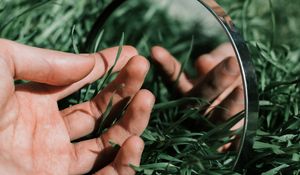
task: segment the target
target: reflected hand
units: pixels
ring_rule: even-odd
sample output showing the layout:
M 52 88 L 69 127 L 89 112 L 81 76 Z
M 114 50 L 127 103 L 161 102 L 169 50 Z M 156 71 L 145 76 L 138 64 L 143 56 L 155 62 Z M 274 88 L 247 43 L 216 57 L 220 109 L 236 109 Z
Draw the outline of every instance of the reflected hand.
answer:
M 202 55 L 196 60 L 195 65 L 197 72 L 197 78 L 193 80 L 189 79 L 185 73 L 180 76 L 176 89 L 184 96 L 197 96 L 213 103 L 206 110 L 205 114 L 210 114 L 211 119 L 220 122 L 224 121 L 236 114 L 244 109 L 244 97 L 242 81 L 240 71 L 234 51 L 231 44 L 227 43 L 221 45 L 210 53 L 208 54 Z M 152 58 L 159 67 L 167 83 L 174 84 L 180 71 L 181 65 L 166 49 L 157 46 L 152 48 Z M 243 124 L 239 123 L 235 128 L 238 128 Z M 223 108 L 217 108 L 213 110 L 217 105 Z
M 6 40 L 0 40 L 0 87 L 1 91 L 0 96 L 0 175 L 7 175 L 17 174 L 36 175 L 45 174 L 49 175 L 84 174 L 96 167 L 102 167 L 96 174 L 101 175 L 132 175 L 136 173 L 127 165 L 131 163 L 138 166 L 143 149 L 143 141 L 138 137 L 147 126 L 154 100 L 153 94 L 145 90 L 140 90 L 146 74 L 149 68 L 149 64 L 143 57 L 137 56 L 137 51 L 132 47 L 124 46 L 123 51 L 114 71 L 121 70 L 117 78 L 95 97 L 90 101 L 70 107 L 62 111 L 58 109 L 57 101 L 71 94 L 85 85 L 93 82 L 102 76 L 113 64 L 118 48 L 112 48 L 104 50 L 96 54 L 84 55 L 78 55 L 30 47 Z M 123 117 L 103 134 L 98 138 L 74 143 L 70 142 L 94 132 L 96 123 L 107 107 L 113 94 L 113 106 L 128 97 L 133 97 Z M 13 85 L 16 79 L 28 80 L 32 82 L 20 85 Z M 112 141 L 122 146 L 119 151 L 115 150 L 108 141 Z M 123 88 L 118 88 L 121 83 Z

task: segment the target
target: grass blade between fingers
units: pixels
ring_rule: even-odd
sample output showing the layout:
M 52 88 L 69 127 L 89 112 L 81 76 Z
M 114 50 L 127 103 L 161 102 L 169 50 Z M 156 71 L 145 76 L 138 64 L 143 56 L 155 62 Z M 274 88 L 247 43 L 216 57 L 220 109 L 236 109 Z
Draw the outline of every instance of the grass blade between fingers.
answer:
M 190 59 L 192 53 L 194 42 L 194 37 L 192 37 L 192 38 L 189 49 L 185 58 L 183 61 L 183 62 L 180 69 L 179 74 L 178 74 L 174 84 L 175 88 L 176 87 L 178 86 L 179 80 L 181 76 L 182 75 L 185 68 L 187 64 L 189 59 Z
M 97 38 L 94 49 L 93 48 L 93 53 L 96 53 L 98 50 L 103 37 L 104 31 L 105 30 L 102 30 Z
M 96 96 L 98 92 L 102 90 L 107 83 L 111 76 L 112 76 L 112 72 L 117 63 L 117 62 L 119 59 L 121 55 L 124 43 L 125 38 L 125 34 L 123 32 L 122 35 L 119 45 L 118 51 L 116 57 L 116 58 L 113 65 L 112 66 L 108 71 L 103 79 L 102 83 L 99 83 L 95 92 L 93 96 Z

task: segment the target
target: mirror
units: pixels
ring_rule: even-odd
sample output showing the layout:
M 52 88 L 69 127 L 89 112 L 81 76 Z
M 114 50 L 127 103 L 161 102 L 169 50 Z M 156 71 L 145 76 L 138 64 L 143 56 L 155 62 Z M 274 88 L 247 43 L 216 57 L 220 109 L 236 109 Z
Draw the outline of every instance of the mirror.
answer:
M 152 66 L 143 87 L 152 91 L 156 97 L 156 102 L 149 125 L 143 136 L 146 145 L 140 169 L 140 174 L 173 174 L 188 173 L 192 174 L 208 172 L 213 169 L 224 168 L 239 170 L 243 169 L 243 164 L 251 154 L 252 141 L 255 130 L 255 126 L 257 115 L 257 97 L 255 75 L 251 65 L 249 53 L 245 44 L 239 35 L 229 17 L 214 0 L 125 0 L 123 1 L 112 1 L 100 15 L 93 28 L 88 38 L 88 43 L 95 43 L 101 39 L 100 47 L 104 48 L 118 45 L 123 33 L 125 37 L 124 44 L 136 46 L 140 54 L 148 58 Z

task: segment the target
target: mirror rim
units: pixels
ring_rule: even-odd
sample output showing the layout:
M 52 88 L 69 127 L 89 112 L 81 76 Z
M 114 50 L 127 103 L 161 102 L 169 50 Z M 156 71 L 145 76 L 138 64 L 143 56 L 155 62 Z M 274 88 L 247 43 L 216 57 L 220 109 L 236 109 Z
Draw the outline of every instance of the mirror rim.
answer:
M 215 0 L 193 0 L 198 2 L 201 4 L 212 14 L 222 27 L 227 35 L 229 40 L 234 48 L 238 62 L 241 72 L 243 82 L 245 99 L 245 115 L 243 131 L 240 145 L 236 159 L 232 169 L 239 171 L 241 171 L 247 166 L 246 162 L 250 159 L 253 151 L 254 136 L 256 135 L 258 116 L 258 94 L 257 81 L 255 71 L 251 61 L 250 53 L 248 47 L 235 26 L 230 17 L 223 9 Z M 88 51 L 92 44 L 93 39 L 100 33 L 100 30 L 107 20 L 115 10 L 125 2 L 130 0 L 112 0 L 108 6 L 100 13 L 91 30 L 88 36 L 84 46 L 84 51 Z
M 235 26 L 230 17 L 223 9 L 219 4 L 213 0 L 197 0 L 210 11 L 212 15 L 214 15 L 225 31 L 236 53 L 237 58 L 241 71 L 244 89 L 245 101 L 245 117 L 243 131 L 240 146 L 233 169 L 241 171 L 245 168 L 247 164 L 245 162 L 250 159 L 253 150 L 254 136 L 256 135 L 258 116 L 258 95 L 257 80 L 254 68 L 252 64 L 251 57 L 249 50 L 244 40 Z

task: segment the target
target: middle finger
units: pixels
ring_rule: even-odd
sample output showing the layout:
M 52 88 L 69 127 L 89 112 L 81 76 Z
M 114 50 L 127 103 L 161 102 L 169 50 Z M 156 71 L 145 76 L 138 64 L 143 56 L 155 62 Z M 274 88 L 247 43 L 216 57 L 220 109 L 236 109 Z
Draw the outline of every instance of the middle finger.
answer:
M 81 174 L 86 173 L 96 166 L 101 168 L 111 162 L 114 158 L 116 151 L 109 142 L 111 141 L 117 144 L 121 145 L 130 137 L 135 135 L 140 136 L 146 127 L 149 121 L 152 108 L 154 104 L 154 97 L 151 92 L 145 90 L 141 90 L 133 99 L 123 117 L 123 118 L 98 138 L 93 139 L 81 142 L 74 144 L 74 158 L 71 165 L 70 170 L 72 170 L 71 174 Z
M 188 95 L 193 96 L 197 96 L 204 99 L 208 101 L 210 101 L 214 99 L 218 96 L 234 82 L 240 74 L 240 70 L 237 62 L 235 57 L 230 57 L 224 60 L 212 70 L 211 70 L 203 80 L 195 85 Z
M 141 87 L 145 77 L 149 68 L 149 64 L 147 60 L 140 56 L 136 56 L 130 60 L 127 64 L 121 71 L 116 79 L 111 83 L 93 99 L 90 101 L 80 104 L 74 106 L 66 109 L 61 112 L 70 135 L 71 141 L 89 134 L 95 129 L 96 122 L 106 109 L 113 95 L 113 106 L 114 106 L 123 100 L 129 98 L 133 96 L 138 92 Z M 121 84 L 125 86 L 123 88 L 119 88 Z

